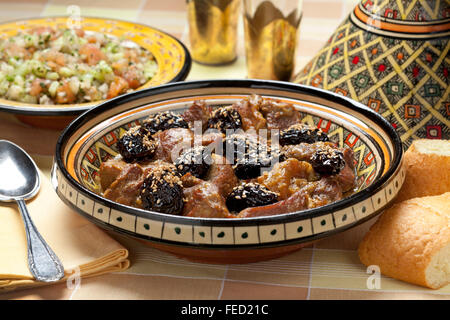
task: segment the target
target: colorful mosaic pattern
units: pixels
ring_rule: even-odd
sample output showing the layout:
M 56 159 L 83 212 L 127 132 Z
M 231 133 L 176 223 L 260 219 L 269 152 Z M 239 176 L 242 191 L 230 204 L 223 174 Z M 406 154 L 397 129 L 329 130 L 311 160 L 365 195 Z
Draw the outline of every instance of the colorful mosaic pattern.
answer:
M 385 1 L 379 0 L 363 0 L 360 6 L 365 12 L 376 16 L 383 17 L 387 20 L 418 21 L 431 21 L 442 20 L 450 17 L 450 12 L 449 1 L 445 0 L 415 0 L 409 1 L 395 0 Z
M 326 44 L 295 78 L 294 82 L 326 89 L 351 98 L 362 103 L 380 114 L 390 122 L 401 136 L 405 149 L 417 138 L 450 139 L 450 105 L 449 94 L 450 48 L 449 37 L 424 40 L 419 38 L 415 39 L 412 32 L 406 40 L 403 35 L 397 34 L 400 38 L 388 37 L 379 34 L 362 29 L 354 24 L 355 17 L 353 12 L 336 30 Z M 412 1 L 410 6 L 404 8 L 401 1 L 386 1 L 384 6 L 377 6 L 377 1 L 365 0 L 357 8 L 361 10 L 368 8 L 393 19 L 402 17 L 406 19 L 442 19 L 447 25 L 448 15 L 448 1 L 428 1 L 429 6 L 423 6 L 423 11 L 416 8 L 425 1 Z M 428 15 L 419 15 L 418 12 L 422 12 Z

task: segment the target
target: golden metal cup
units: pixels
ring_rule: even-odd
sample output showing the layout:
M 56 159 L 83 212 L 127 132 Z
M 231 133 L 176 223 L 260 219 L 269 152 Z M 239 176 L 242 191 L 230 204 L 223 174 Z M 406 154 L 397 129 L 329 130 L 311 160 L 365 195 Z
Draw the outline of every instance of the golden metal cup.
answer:
M 191 54 L 194 61 L 206 64 L 212 64 L 212 65 L 229 63 L 235 60 L 237 56 L 236 48 L 237 46 L 237 27 L 240 4 L 240 0 L 187 0 L 190 43 Z
M 289 81 L 294 70 L 295 64 L 295 54 L 297 45 L 298 31 L 302 16 L 301 7 L 301 1 L 297 2 L 292 1 L 288 2 L 291 6 L 285 16 L 277 5 L 284 1 L 278 1 L 244 0 L 244 24 L 246 55 L 247 71 L 248 78 L 268 79 L 273 80 Z M 282 9 L 286 12 L 286 7 Z

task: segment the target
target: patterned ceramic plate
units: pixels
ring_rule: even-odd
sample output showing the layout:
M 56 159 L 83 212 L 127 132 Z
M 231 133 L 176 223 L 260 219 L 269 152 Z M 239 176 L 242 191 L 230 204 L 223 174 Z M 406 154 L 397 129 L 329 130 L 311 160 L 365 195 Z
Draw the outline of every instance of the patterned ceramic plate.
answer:
M 122 96 L 94 108 L 70 124 L 59 138 L 52 175 L 54 187 L 63 201 L 79 213 L 102 227 L 135 237 L 158 248 L 200 261 L 238 263 L 268 259 L 290 252 L 314 241 L 348 229 L 375 216 L 391 203 L 402 185 L 405 172 L 401 169 L 402 147 L 400 139 L 388 122 L 371 110 L 345 97 L 319 89 L 284 82 L 249 80 L 217 80 L 176 83 L 165 85 Z M 117 154 L 117 141 L 130 125 L 137 124 L 151 113 L 169 110 L 180 112 L 186 109 L 194 100 L 202 99 L 212 106 L 228 105 L 251 94 L 257 94 L 291 103 L 301 112 L 303 122 L 320 128 L 328 134 L 331 140 L 354 151 L 356 161 L 358 192 L 337 202 L 321 207 L 304 211 L 265 217 L 230 219 L 196 218 L 155 213 L 126 206 L 107 200 L 98 194 L 99 187 L 96 180 L 101 162 Z
M 150 51 L 154 56 L 158 65 L 158 70 L 152 79 L 140 87 L 135 90 L 139 90 L 171 82 L 181 81 L 185 79 L 190 71 L 191 63 L 190 54 L 184 45 L 179 41 L 173 37 L 159 30 L 145 25 L 124 21 L 112 19 L 89 17 L 81 17 L 80 25 L 84 30 L 97 32 L 120 38 L 124 38 Z M 87 103 L 59 105 L 48 105 L 28 104 L 4 99 L 0 99 L 0 111 L 4 111 L 18 114 L 40 116 L 62 116 L 77 115 L 104 101 L 99 101 Z M 26 30 L 40 26 L 49 26 L 57 29 L 61 28 L 63 29 L 67 28 L 69 17 L 48 17 L 23 20 L 4 23 L 0 25 L 0 39 L 6 39 L 17 34 L 18 30 Z

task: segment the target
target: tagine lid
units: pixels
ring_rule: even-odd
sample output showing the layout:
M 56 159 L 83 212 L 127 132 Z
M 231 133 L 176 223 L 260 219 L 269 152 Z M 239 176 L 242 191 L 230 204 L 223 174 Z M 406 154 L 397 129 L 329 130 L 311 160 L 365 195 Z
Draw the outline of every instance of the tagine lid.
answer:
M 450 8 L 447 1 L 431 1 L 421 0 L 415 1 L 393 0 L 388 1 L 366 0 L 362 0 L 354 9 L 350 14 L 350 18 L 353 23 L 359 27 L 366 30 L 380 35 L 407 38 L 426 38 L 426 39 L 450 36 Z

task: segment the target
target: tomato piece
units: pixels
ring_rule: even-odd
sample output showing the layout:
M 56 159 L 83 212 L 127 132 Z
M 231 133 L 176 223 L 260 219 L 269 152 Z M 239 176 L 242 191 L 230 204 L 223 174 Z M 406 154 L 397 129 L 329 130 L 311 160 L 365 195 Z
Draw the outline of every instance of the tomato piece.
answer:
M 30 95 L 37 97 L 42 91 L 45 86 L 44 81 L 41 79 L 36 79 L 32 82 L 30 90 Z
M 122 60 L 112 63 L 112 67 L 114 74 L 118 76 L 122 76 L 124 74 L 128 67 L 128 64 L 126 60 Z
M 136 68 L 130 68 L 124 73 L 123 78 L 127 81 L 130 88 L 135 89 L 139 87 L 140 86 L 140 82 L 138 78 L 138 74 Z
M 134 50 L 126 50 L 124 53 L 124 57 L 128 60 L 132 62 L 137 63 L 138 61 L 138 55 L 136 51 Z
M 56 102 L 60 104 L 67 104 L 72 103 L 76 100 L 76 96 L 72 91 L 68 82 L 66 81 L 65 81 L 62 86 L 59 87 L 56 92 Z
M 108 100 L 109 99 L 115 97 L 125 92 L 129 87 L 128 82 L 124 79 L 122 77 L 116 76 L 113 81 L 110 85 L 107 95 Z
M 96 65 L 99 61 L 103 60 L 107 60 L 104 54 L 98 47 L 91 43 L 87 43 L 80 48 L 79 53 L 84 56 L 83 61 L 84 61 L 89 65 Z
M 26 50 L 25 48 L 18 45 L 14 43 L 7 43 L 5 50 L 8 55 L 14 57 L 22 58 L 23 59 L 27 59 L 31 58 L 31 53 Z
M 35 34 L 39 36 L 45 34 L 50 34 L 50 39 L 48 40 L 55 40 L 57 37 L 59 33 L 54 29 L 52 27 L 48 27 L 42 26 L 41 27 L 37 27 L 32 29 L 31 32 L 31 34 Z
M 64 66 L 65 66 L 66 62 L 66 59 L 63 53 L 59 52 L 55 50 L 50 50 L 43 55 L 43 59 L 47 64 L 49 66 L 53 69 L 55 70 L 59 70 L 59 67 Z
M 81 28 L 74 28 L 75 34 L 79 37 L 84 37 L 85 33 L 83 29 Z

